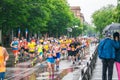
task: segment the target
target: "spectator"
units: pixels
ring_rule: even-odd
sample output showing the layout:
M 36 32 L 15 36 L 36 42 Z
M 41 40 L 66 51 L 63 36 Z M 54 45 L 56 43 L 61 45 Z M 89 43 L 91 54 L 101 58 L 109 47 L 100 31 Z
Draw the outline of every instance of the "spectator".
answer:
M 8 60 L 9 56 L 8 52 L 7 52 L 6 48 L 2 47 L 1 42 L 0 44 L 0 80 L 4 80 L 6 69 L 6 61 Z
M 116 32 L 113 34 L 113 38 L 115 41 L 119 41 L 119 48 L 117 50 L 116 48 L 116 53 L 115 56 L 116 54 L 115 58 L 115 62 L 118 75 L 118 80 L 120 80 L 120 35 L 118 32 Z
M 99 58 L 102 60 L 102 80 L 112 80 L 113 70 L 114 61 L 115 57 L 115 48 L 118 48 L 119 47 L 119 43 L 118 42 L 111 39 L 111 37 L 110 33 L 107 32 L 105 35 L 106 38 L 101 41 L 100 42 L 99 46 L 98 47 L 98 54 Z M 108 71 L 108 76 L 107 74 Z

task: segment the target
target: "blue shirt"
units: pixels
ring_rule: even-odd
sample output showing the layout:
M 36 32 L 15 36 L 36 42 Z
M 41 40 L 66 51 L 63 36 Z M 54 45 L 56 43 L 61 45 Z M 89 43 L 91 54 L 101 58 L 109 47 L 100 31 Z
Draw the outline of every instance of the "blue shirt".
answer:
M 12 44 L 12 46 L 16 46 L 17 47 L 12 47 L 12 50 L 18 50 L 18 46 L 19 42 L 17 41 L 13 41 Z
M 116 54 L 115 49 L 118 48 L 119 48 L 119 42 L 117 41 L 115 41 L 109 38 L 106 38 L 101 41 L 100 42 L 98 48 L 98 54 L 99 58 L 104 59 L 115 59 L 115 52 Z

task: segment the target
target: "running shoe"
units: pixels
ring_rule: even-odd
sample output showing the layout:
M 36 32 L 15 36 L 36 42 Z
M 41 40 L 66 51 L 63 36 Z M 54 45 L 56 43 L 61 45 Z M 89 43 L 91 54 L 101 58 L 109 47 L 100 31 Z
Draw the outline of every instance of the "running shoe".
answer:
M 73 62 L 73 66 L 75 64 L 74 60 Z
M 59 66 L 56 66 L 56 71 L 59 71 Z

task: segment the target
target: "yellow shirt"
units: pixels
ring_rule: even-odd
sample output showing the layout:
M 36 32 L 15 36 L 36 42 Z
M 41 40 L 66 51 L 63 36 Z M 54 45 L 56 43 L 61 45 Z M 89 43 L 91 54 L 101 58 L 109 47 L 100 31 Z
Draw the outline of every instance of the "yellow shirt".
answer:
M 66 48 L 67 46 L 66 47 L 66 42 L 65 41 L 61 43 L 61 48 Z
M 37 48 L 38 48 L 38 52 L 43 52 L 43 46 L 42 45 L 38 45 Z
M 64 41 L 63 40 L 59 40 L 60 44 Z
M 0 72 L 5 72 L 6 70 L 6 68 L 4 64 L 4 56 L 3 49 L 4 48 L 0 47 Z
M 48 50 L 49 48 L 48 44 L 45 44 L 44 47 L 45 50 Z
M 36 46 L 35 42 L 32 42 L 28 44 L 29 50 L 31 52 L 35 51 L 35 44 Z

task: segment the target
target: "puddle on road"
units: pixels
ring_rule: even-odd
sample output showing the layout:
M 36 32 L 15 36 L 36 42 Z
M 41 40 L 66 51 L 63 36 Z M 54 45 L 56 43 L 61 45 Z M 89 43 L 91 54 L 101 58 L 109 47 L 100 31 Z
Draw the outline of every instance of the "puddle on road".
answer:
M 64 69 L 59 75 L 58 73 L 58 77 L 54 80 L 60 80 L 69 73 L 74 71 L 74 69 L 72 68 L 67 68 L 69 69 Z
M 46 70 L 47 70 L 46 67 L 42 67 L 42 69 L 40 68 L 34 71 L 34 69 L 32 72 L 32 68 L 28 67 L 30 68 L 26 67 L 25 69 L 23 68 L 20 67 L 22 66 L 13 66 L 17 68 L 19 68 L 13 72 L 12 71 L 13 75 L 13 76 L 17 74 L 18 74 L 18 76 L 11 79 L 9 80 L 62 80 L 63 78 L 64 77 L 69 73 L 74 71 L 75 70 L 75 66 L 73 69 L 73 67 L 61 70 L 59 72 L 55 72 L 53 75 L 49 74 Z M 27 69 L 31 69 L 30 70 L 24 73 L 19 75 L 19 73 Z
M 33 73 L 32 74 L 21 79 L 22 80 L 36 80 L 36 75 L 37 74 Z
M 43 73 L 43 69 L 39 69 L 36 71 L 35 72 L 30 70 L 28 72 L 21 74 L 19 74 L 20 72 L 25 71 L 25 70 L 31 68 L 27 66 L 24 66 L 24 68 L 20 67 L 22 66 L 17 66 L 11 62 L 8 64 L 8 67 L 17 68 L 15 70 L 11 70 L 6 74 L 10 74 L 6 76 L 8 77 L 5 78 L 11 78 L 6 80 L 37 80 L 35 79 L 39 78 L 39 80 L 62 80 L 63 76 L 64 77 L 69 73 L 75 71 L 73 70 L 75 69 L 71 68 L 64 69 L 58 72 L 55 72 L 54 75 L 50 76 L 52 75 L 48 75 L 48 72 L 47 74 L 45 68 Z M 41 74 L 43 74 L 44 72 L 45 74 L 41 76 Z M 17 76 L 17 77 L 14 76 L 18 75 Z M 33 73 L 30 73 L 31 72 Z M 28 76 L 25 76 L 26 75 Z
M 74 69 L 72 68 L 67 68 L 69 69 L 65 69 L 60 72 L 56 72 L 53 74 L 52 75 L 45 71 L 43 72 L 40 71 L 42 70 L 37 70 L 37 72 L 32 73 L 32 74 L 25 77 L 19 80 L 63 80 L 61 79 L 69 73 L 74 71 Z M 24 74 L 23 73 L 23 75 L 24 75 Z

